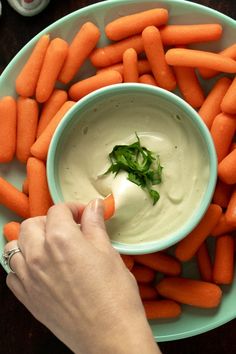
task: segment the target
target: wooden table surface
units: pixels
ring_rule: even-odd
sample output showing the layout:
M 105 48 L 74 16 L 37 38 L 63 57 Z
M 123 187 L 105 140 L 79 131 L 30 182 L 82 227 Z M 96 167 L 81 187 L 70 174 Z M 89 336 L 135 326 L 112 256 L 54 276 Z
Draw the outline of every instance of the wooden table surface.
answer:
M 42 325 L 34 319 L 28 311 L 18 302 L 5 285 L 6 274 L 0 266 L 0 354 L 61 354 L 72 353 Z M 35 35 L 44 28 L 56 20 L 73 11 L 96 2 L 92 0 L 52 0 L 49 6 L 40 15 L 30 18 L 22 17 L 9 6 L 6 0 L 2 0 L 3 12 L 0 22 L 0 74 L 18 51 Z M 236 353 L 236 320 L 207 333 L 187 339 L 171 342 L 161 343 L 160 346 L 164 354 L 229 354 Z M 236 4 L 235 0 L 202 0 L 195 2 L 215 9 L 236 19 Z

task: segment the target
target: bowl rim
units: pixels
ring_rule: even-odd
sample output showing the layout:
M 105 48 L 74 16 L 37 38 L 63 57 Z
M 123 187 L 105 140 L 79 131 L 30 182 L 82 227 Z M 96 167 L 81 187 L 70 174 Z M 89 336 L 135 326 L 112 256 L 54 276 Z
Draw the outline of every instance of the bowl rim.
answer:
M 132 94 L 145 92 L 147 94 L 155 95 L 170 101 L 175 105 L 179 107 L 182 112 L 191 120 L 201 136 L 205 145 L 209 160 L 209 176 L 206 190 L 198 206 L 189 220 L 178 230 L 172 233 L 166 238 L 144 243 L 137 243 L 131 244 L 121 243 L 111 240 L 112 245 L 119 253 L 133 255 L 151 253 L 165 249 L 175 244 L 182 239 L 195 228 L 205 213 L 211 201 L 215 188 L 217 177 L 217 159 L 214 144 L 208 129 L 196 111 L 187 103 L 184 100 L 173 93 L 158 87 L 137 83 L 123 83 L 109 86 L 99 89 L 87 95 L 80 100 L 67 112 L 55 131 L 49 147 L 47 159 L 47 176 L 49 188 L 54 203 L 63 202 L 60 198 L 55 177 L 56 173 L 55 160 L 57 148 L 61 138 L 76 114 L 91 105 L 100 98 L 104 99 L 106 95 L 123 94 Z M 79 118 L 75 119 L 78 123 Z

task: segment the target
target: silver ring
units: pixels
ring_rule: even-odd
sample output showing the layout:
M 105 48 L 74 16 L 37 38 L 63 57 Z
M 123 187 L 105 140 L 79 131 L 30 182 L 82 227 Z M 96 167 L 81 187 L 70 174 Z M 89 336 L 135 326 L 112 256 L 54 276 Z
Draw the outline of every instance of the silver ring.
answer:
M 15 273 L 13 269 L 11 268 L 10 263 L 11 259 L 13 255 L 19 252 L 21 252 L 20 248 L 18 247 L 16 247 L 8 251 L 3 253 L 3 261 L 4 265 L 7 265 L 11 272 L 14 273 Z

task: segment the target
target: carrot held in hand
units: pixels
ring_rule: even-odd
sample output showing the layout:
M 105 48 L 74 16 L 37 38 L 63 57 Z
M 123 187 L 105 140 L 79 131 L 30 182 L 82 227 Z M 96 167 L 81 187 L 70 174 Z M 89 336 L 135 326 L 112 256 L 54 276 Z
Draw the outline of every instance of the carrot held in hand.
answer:
M 36 91 L 36 100 L 40 103 L 46 102 L 52 93 L 60 71 L 62 67 L 68 53 L 68 45 L 66 41 L 60 38 L 55 38 L 50 43 L 46 52 L 45 56 L 37 84 Z
M 14 158 L 16 147 L 16 138 L 17 116 L 16 103 L 14 98 L 10 96 L 4 96 L 0 101 L 0 163 L 4 163 L 9 162 Z
M 38 80 L 43 63 L 46 52 L 50 41 L 49 35 L 43 35 L 38 41 L 35 46 L 30 56 L 26 62 L 24 66 L 18 75 L 16 79 L 16 92 L 21 96 L 26 97 L 30 97 L 34 96 Z
M 27 177 L 29 185 L 29 208 L 31 217 L 42 216 L 47 214 L 48 210 L 52 205 L 52 200 L 49 192 L 46 173 L 46 167 L 44 162 L 34 157 L 30 157 L 27 162 Z
M 135 262 L 135 264 L 132 269 L 132 271 L 131 271 L 135 278 L 137 282 L 142 283 L 149 283 L 153 281 L 154 281 L 156 275 L 156 271 L 153 270 L 153 269 L 146 266 L 137 264 Z
M 111 194 L 106 197 L 106 198 L 103 199 L 104 215 L 104 219 L 107 220 L 111 218 L 114 214 L 115 210 L 115 202 L 113 194 Z
M 232 192 L 232 185 L 228 185 L 223 182 L 219 180 L 218 179 L 216 186 L 213 197 L 213 203 L 216 204 L 217 204 L 223 208 L 226 208 L 228 205 Z
M 211 204 L 200 222 L 190 234 L 178 243 L 175 252 L 175 256 L 182 262 L 190 260 L 194 255 L 197 251 L 201 245 L 210 234 L 212 229 L 215 227 L 222 213 L 221 207 L 215 204 Z
M 230 153 L 219 163 L 218 168 L 218 175 L 221 181 L 222 181 L 227 184 L 235 184 L 236 182 L 236 149 Z
M 51 120 L 47 127 L 45 129 L 32 146 L 31 149 L 31 154 L 35 157 L 42 160 L 46 160 L 49 147 L 52 137 L 56 129 L 60 122 L 63 118 L 66 113 L 75 103 L 76 102 L 70 101 L 66 101 L 62 106 L 58 112 L 56 114 Z
M 0 178 L 0 204 L 4 205 L 7 208 L 14 212 L 19 216 L 23 218 L 28 218 L 29 216 L 29 202 L 28 198 L 24 193 L 20 191 L 14 186 L 10 183 L 1 177 Z
M 234 226 L 236 229 L 236 187 L 234 187 L 234 190 L 232 194 L 228 205 L 225 214 L 226 222 L 230 225 Z
M 148 26 L 150 27 L 146 27 L 142 33 L 142 37 L 145 51 L 146 55 L 151 67 L 153 74 L 158 86 L 171 91 L 176 87 L 176 82 L 174 74 L 172 70 L 169 66 L 166 61 L 165 55 L 161 39 L 160 32 L 157 28 L 153 26 Z
M 181 307 L 177 302 L 170 300 L 163 299 L 165 300 L 163 300 L 149 301 L 143 301 L 143 303 L 146 314 L 147 319 L 151 320 L 152 319 L 160 319 L 175 318 L 181 315 Z
M 138 82 L 138 75 L 139 77 L 138 68 L 138 59 L 136 51 L 132 48 L 128 48 L 123 54 L 123 81 L 126 82 Z
M 31 147 L 36 140 L 36 136 L 38 121 L 38 112 L 39 114 L 38 104 L 36 100 L 30 98 L 26 98 L 20 97 L 17 102 L 17 134 L 16 155 L 17 159 L 21 162 L 25 163 L 31 154 L 30 151 Z
M 85 22 L 80 29 L 73 39 L 69 47 L 68 54 L 58 78 L 61 82 L 65 84 L 72 80 L 75 75 L 79 70 L 82 65 L 88 57 L 91 52 L 95 47 L 100 37 L 100 32 L 97 26 L 96 26 L 91 22 Z
M 210 257 L 206 242 L 204 242 L 199 248 L 196 254 L 197 263 L 200 275 L 201 275 L 201 278 L 203 281 L 212 282 L 212 271 L 213 271 Z
M 222 111 L 231 114 L 236 114 L 236 92 L 235 94 L 236 88 L 236 76 L 235 76 L 223 99 L 221 103 L 221 107 Z
M 215 255 L 213 271 L 213 279 L 215 283 L 220 284 L 228 285 L 232 283 L 234 274 L 234 240 L 233 236 L 227 235 L 222 235 L 217 238 L 216 241 Z
M 230 73 L 236 73 L 236 61 L 230 58 L 224 57 L 219 54 L 211 52 L 182 48 L 173 48 L 168 50 L 165 56 L 166 60 L 169 65 L 180 66 L 184 66 L 197 68 L 198 67 L 209 68 L 217 70 L 221 72 Z
M 90 93 L 100 88 L 122 82 L 122 77 L 121 75 L 118 71 L 110 70 L 109 71 L 92 76 L 86 79 L 80 81 L 72 85 L 69 90 L 69 94 L 70 98 L 76 101 Z
M 151 268 L 157 271 L 159 271 L 165 274 L 172 275 L 179 275 L 181 272 L 181 265 L 179 261 L 172 256 L 167 254 L 163 252 L 156 252 L 156 253 L 140 255 L 135 255 L 134 257 L 135 261 L 141 264 Z
M 40 136 L 42 132 L 51 120 L 53 117 L 59 110 L 63 104 L 67 101 L 68 97 L 67 92 L 63 90 L 55 89 L 52 94 L 49 98 L 43 105 L 42 109 L 37 130 L 37 137 L 39 137 Z
M 157 86 L 157 84 L 155 80 L 155 79 L 152 74 L 144 74 L 140 76 L 138 80 L 139 83 L 146 84 L 150 85 Z
M 17 240 L 19 237 L 20 228 L 20 224 L 21 223 L 12 221 L 4 225 L 3 230 L 3 234 L 7 241 L 9 242 L 13 240 Z

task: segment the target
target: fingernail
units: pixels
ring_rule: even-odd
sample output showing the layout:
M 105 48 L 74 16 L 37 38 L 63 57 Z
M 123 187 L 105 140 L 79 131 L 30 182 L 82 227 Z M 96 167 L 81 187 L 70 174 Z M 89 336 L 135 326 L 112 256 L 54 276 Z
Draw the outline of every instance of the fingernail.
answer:
M 90 206 L 91 210 L 95 213 L 102 213 L 103 211 L 103 204 L 102 199 L 98 198 L 94 200 L 90 203 Z

